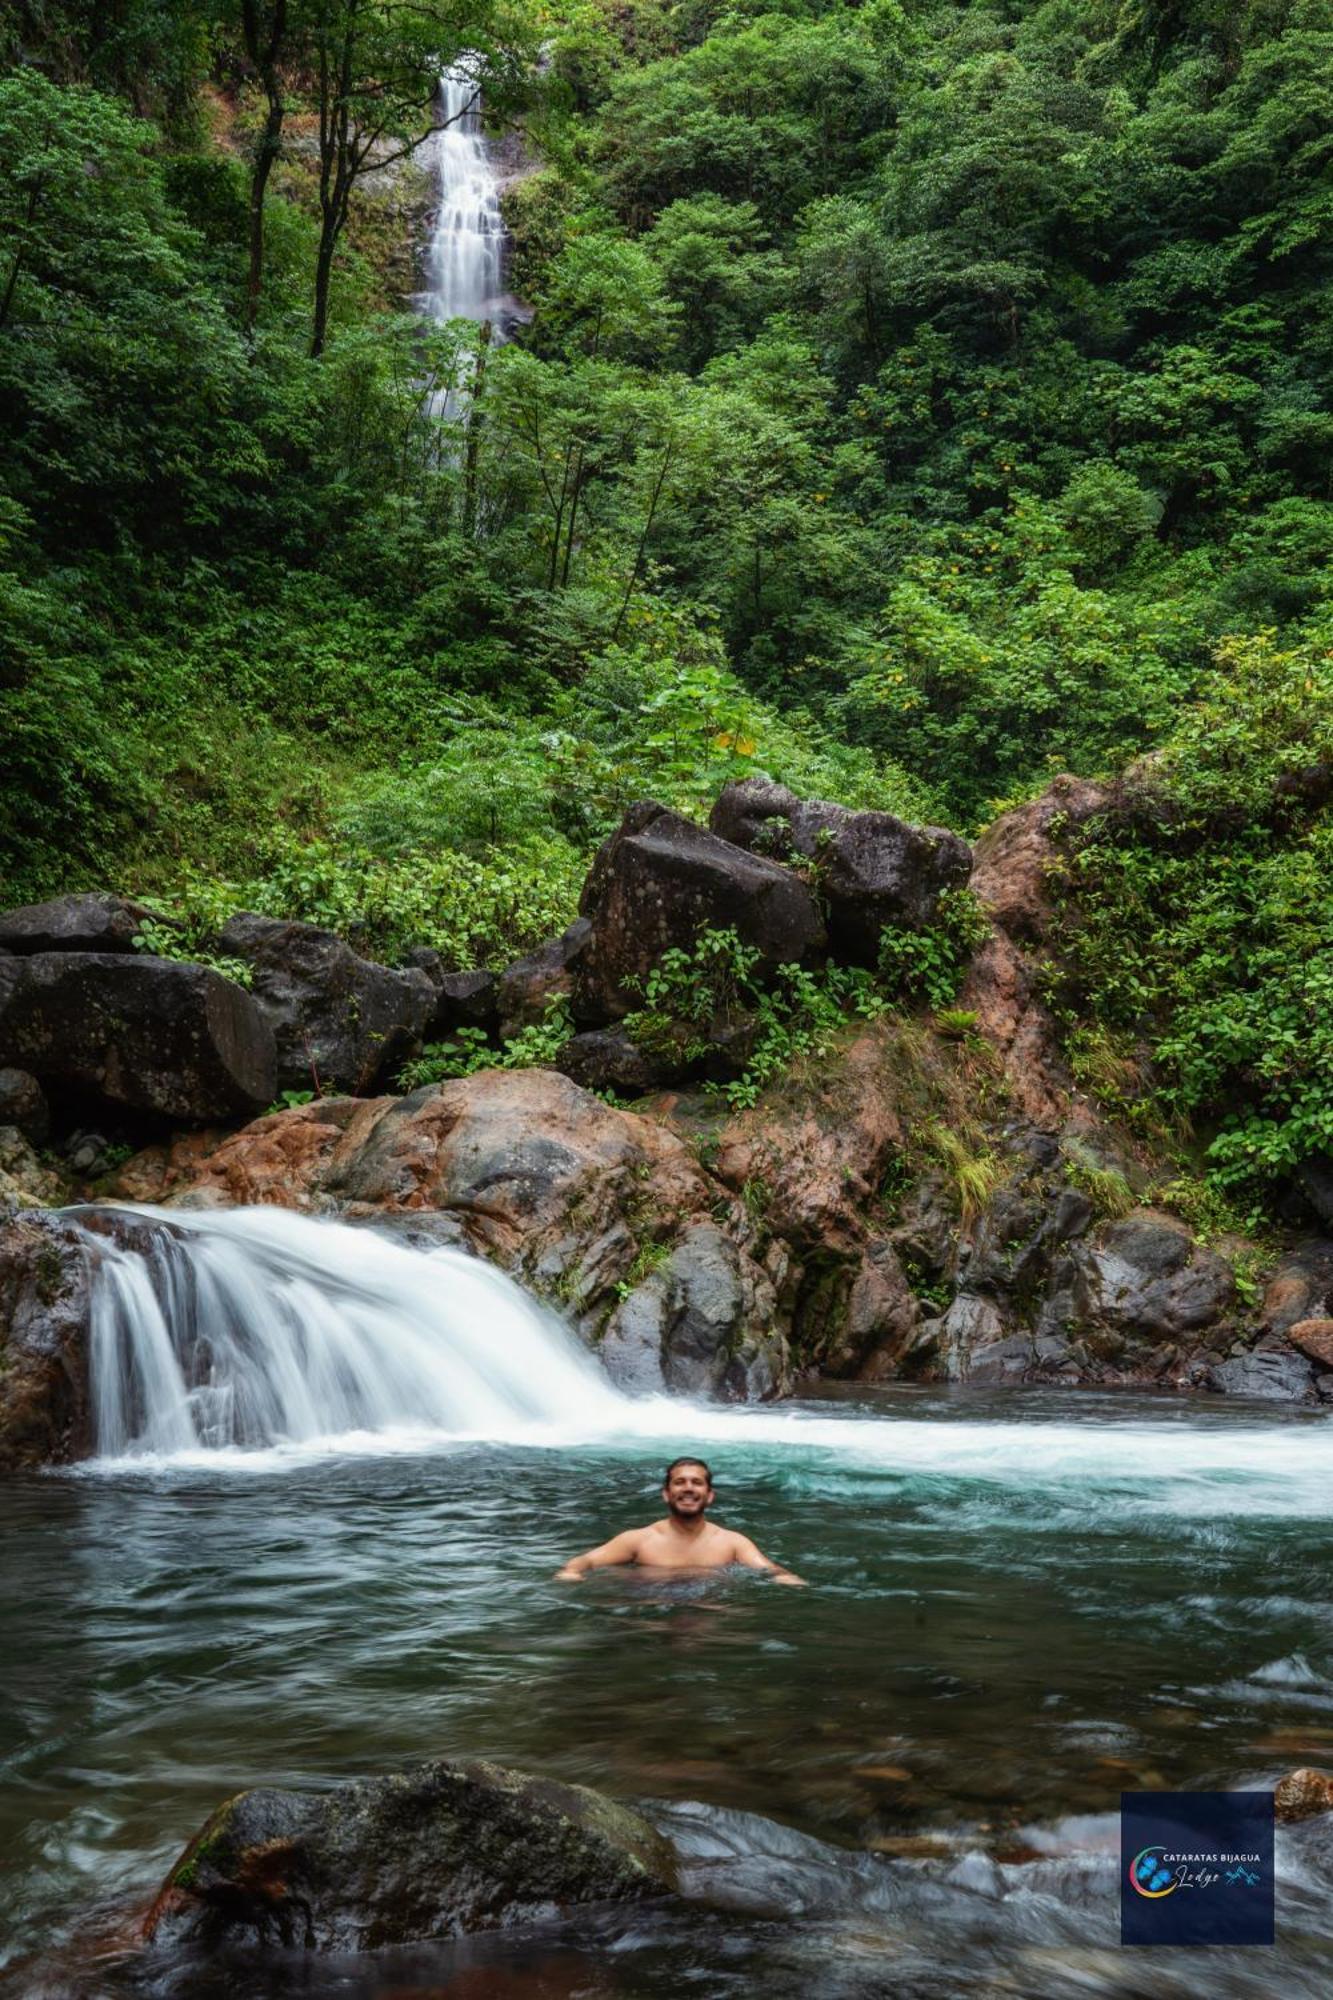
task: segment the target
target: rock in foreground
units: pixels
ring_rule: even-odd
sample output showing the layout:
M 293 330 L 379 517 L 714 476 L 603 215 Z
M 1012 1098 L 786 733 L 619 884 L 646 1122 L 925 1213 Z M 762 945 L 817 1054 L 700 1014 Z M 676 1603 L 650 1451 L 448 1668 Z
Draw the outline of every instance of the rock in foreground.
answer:
M 441 1760 L 394 1777 L 362 1781 L 319 1793 L 261 1789 L 244 1792 L 218 1808 L 172 1870 L 147 1922 L 147 1936 L 153 1945 L 247 1943 L 320 1951 L 360 1951 L 515 1925 L 575 1904 L 635 1900 L 668 1893 L 676 1886 L 673 1851 L 646 1819 L 596 1792 L 482 1763 Z

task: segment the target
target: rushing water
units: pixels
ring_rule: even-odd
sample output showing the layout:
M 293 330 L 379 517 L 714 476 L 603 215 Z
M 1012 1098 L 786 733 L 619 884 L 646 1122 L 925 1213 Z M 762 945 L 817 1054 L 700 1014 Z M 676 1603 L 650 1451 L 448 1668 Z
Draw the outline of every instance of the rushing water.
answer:
M 1278 1951 L 1134 1955 L 1116 1948 L 1115 1813 L 1121 1788 L 1263 1784 L 1299 1762 L 1333 1762 L 1333 1481 L 1328 1421 L 1319 1414 L 1043 1392 L 858 1391 L 783 1410 L 702 1409 L 618 1398 L 546 1318 L 479 1265 L 270 1212 L 172 1217 L 183 1233 L 159 1259 L 110 1265 L 98 1388 L 119 1377 L 103 1458 L 71 1475 L 10 1488 L 3 1525 L 7 1652 L 0 1840 L 12 1993 L 69 1993 L 51 1945 L 149 1888 L 217 1799 L 253 1781 L 315 1786 L 441 1754 L 481 1754 L 651 1801 L 710 1905 L 589 1913 L 565 1925 L 359 1962 L 195 1965 L 179 1990 L 210 2000 L 415 1996 L 845 1996 L 1322 1994 L 1332 1937 L 1333 1837 L 1319 1820 L 1280 1835 Z M 811 1581 L 803 1593 L 740 1577 L 663 1581 L 616 1572 L 570 1588 L 550 1576 L 562 1557 L 655 1510 L 660 1461 L 691 1446 L 709 1452 L 721 1490 L 717 1511 Z M 219 1428 L 229 1369 L 321 1379 L 308 1428 L 281 1442 L 267 1390 L 250 1434 Z M 375 1356 L 397 1388 L 378 1412 L 359 1401 Z M 287 1361 L 242 1340 L 246 1282 L 252 1315 Z M 177 1442 L 151 1414 L 156 1390 L 190 1425 Z M 154 1391 L 134 1387 L 137 1354 L 164 1356 Z M 82 1991 L 129 1991 L 111 1963 Z
M 439 86 L 439 126 L 432 142 L 432 161 L 438 187 L 438 206 L 426 258 L 427 290 L 425 304 L 432 317 L 442 320 L 461 318 L 496 321 L 513 308 L 504 287 L 504 232 L 500 209 L 498 181 L 483 132 L 479 89 L 465 62 L 444 73 Z

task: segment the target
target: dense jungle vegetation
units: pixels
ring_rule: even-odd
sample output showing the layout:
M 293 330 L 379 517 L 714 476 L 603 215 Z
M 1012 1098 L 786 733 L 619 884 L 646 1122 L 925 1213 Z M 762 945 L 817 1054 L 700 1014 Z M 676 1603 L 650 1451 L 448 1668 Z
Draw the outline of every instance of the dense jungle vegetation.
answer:
M 201 930 L 238 905 L 330 923 L 383 957 L 427 940 L 464 965 L 514 954 L 568 919 L 590 848 L 636 795 L 697 807 L 728 777 L 758 765 L 802 790 L 976 829 L 1060 769 L 1113 773 L 1137 758 L 1159 809 L 1094 826 L 1072 870 L 1065 1008 L 1097 1017 L 1086 1072 L 1167 1126 L 1229 1114 L 1213 1144 L 1223 1179 L 1269 1181 L 1332 1147 L 1329 836 L 1317 771 L 1333 752 L 1328 670 L 1333 639 L 1333 34 L 1324 0 L 750 0 L 425 0 L 413 9 L 358 0 L 32 0 L 0 8 L 0 719 L 0 869 L 7 903 L 97 882 L 166 897 Z M 470 324 L 422 325 L 370 170 L 425 132 L 438 65 L 473 50 L 494 124 L 522 124 L 532 168 L 508 193 L 515 287 L 534 317 L 508 345 Z

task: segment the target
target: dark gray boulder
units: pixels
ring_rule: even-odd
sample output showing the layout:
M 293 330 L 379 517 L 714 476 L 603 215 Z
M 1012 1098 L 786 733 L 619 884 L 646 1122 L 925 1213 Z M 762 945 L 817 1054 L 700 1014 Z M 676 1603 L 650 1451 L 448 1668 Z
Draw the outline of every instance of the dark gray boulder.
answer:
M 142 905 L 109 893 L 89 892 L 65 896 L 35 905 L 12 909 L 0 914 L 0 948 L 21 955 L 60 951 L 108 953 L 133 951 L 133 939 L 151 913 Z
M 271 1104 L 276 1088 L 274 1033 L 253 998 L 241 987 L 206 967 L 143 955 L 55 952 L 0 960 L 0 1063 L 35 1074 L 49 1093 L 69 1098 L 88 1092 L 107 1104 L 189 1125 L 250 1116 Z
M 1302 1400 L 1312 1395 L 1315 1383 L 1316 1369 L 1310 1360 L 1289 1348 L 1277 1349 L 1256 1349 L 1216 1364 L 1208 1371 L 1207 1386 L 1221 1393 L 1248 1398 L 1285 1401 Z
M 690 1073 L 691 1064 L 669 1051 L 646 1047 L 634 1041 L 622 1025 L 614 1025 L 606 1028 L 582 1031 L 567 1041 L 555 1059 L 554 1067 L 583 1088 L 599 1092 L 610 1089 L 635 1097 L 682 1082 Z
M 418 1048 L 437 1004 L 434 984 L 420 967 L 396 971 L 359 957 L 342 938 L 319 927 L 244 913 L 230 919 L 219 936 L 220 950 L 252 967 L 252 993 L 271 1026 L 276 1041 L 279 1089 L 319 1089 L 354 1095 L 371 1094 L 377 1083 Z
M 0 1126 L 13 1126 L 34 1144 L 40 1144 L 47 1138 L 50 1128 L 49 1108 L 40 1084 L 28 1071 L 3 1066 L 0 1070 Z
M 824 948 L 825 930 L 810 889 L 785 867 L 737 846 L 652 801 L 631 806 L 618 830 L 600 847 L 582 893 L 580 909 L 589 926 L 574 967 L 573 990 L 575 1018 L 593 1025 L 620 1018 L 642 1004 L 643 983 L 664 952 L 672 948 L 691 949 L 704 929 L 734 929 L 744 944 L 757 949 L 763 969 L 806 960 Z
M 492 1034 L 498 1026 L 497 976 L 486 968 L 461 971 L 448 970 L 440 953 L 431 947 L 414 947 L 406 956 L 406 965 L 424 971 L 436 991 L 436 1007 L 424 1030 L 427 1041 L 439 1039 L 461 1026 L 477 1027 Z
M 1216 1324 L 1233 1302 L 1234 1282 L 1229 1264 L 1220 1255 L 1197 1244 L 1186 1226 L 1168 1214 L 1144 1209 L 1107 1226 L 1075 1249 L 1075 1309 L 1079 1318 L 1116 1334 L 1155 1341 L 1173 1340 Z
M 973 860 L 968 844 L 945 828 L 914 825 L 886 812 L 856 811 L 818 800 L 806 801 L 762 775 L 724 787 L 710 815 L 710 828 L 728 842 L 777 859 L 817 864 L 820 893 L 826 904 L 831 945 L 836 956 L 872 966 L 876 961 L 885 925 L 920 929 L 934 920 L 942 891 L 966 885 Z
M 573 1905 L 635 1900 L 668 1894 L 677 1882 L 673 1851 L 647 1820 L 596 1792 L 483 1763 L 440 1760 L 396 1776 L 345 1784 L 320 1793 L 261 1789 L 244 1792 L 218 1808 L 173 1868 L 145 1925 L 150 1947 L 215 1946 L 232 1941 L 290 1950 L 358 1952 L 531 1922 Z
M 612 1380 L 630 1391 L 715 1396 L 725 1400 L 767 1400 L 786 1389 L 789 1373 L 787 1343 L 776 1327 L 776 1299 L 768 1275 L 713 1222 L 693 1222 L 612 1315 L 598 1349 Z
M 494 1007 L 500 1039 L 508 1040 L 523 1027 L 540 1023 L 556 1002 L 570 1000 L 574 983 L 574 971 L 587 941 L 589 926 L 584 919 L 576 919 L 559 938 L 549 940 L 505 968 L 499 975 L 494 992 Z

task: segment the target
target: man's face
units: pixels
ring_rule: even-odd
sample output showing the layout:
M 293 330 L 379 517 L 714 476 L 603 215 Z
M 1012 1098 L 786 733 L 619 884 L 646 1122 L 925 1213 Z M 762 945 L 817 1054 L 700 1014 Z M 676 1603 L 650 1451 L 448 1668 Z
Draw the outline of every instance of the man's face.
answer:
M 674 1517 L 684 1521 L 694 1520 L 702 1516 L 714 1497 L 707 1475 L 701 1466 L 687 1463 L 673 1469 L 664 1487 L 664 1496 L 669 1510 Z

